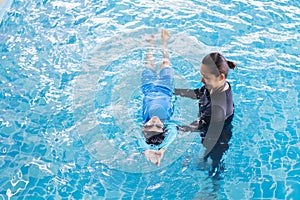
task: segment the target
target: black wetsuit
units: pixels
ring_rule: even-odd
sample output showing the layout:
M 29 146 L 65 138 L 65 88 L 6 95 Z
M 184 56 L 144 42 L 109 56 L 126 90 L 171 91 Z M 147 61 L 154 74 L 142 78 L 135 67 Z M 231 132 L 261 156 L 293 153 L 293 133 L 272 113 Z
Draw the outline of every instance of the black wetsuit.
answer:
M 188 126 L 180 126 L 179 129 L 181 131 L 189 131 L 200 132 L 202 139 L 202 144 L 206 147 L 207 151 L 204 157 L 205 162 L 209 156 L 213 161 L 212 165 L 211 174 L 216 169 L 220 168 L 221 159 L 224 153 L 229 147 L 228 142 L 230 141 L 232 134 L 232 124 L 231 124 L 234 114 L 234 107 L 231 87 L 228 82 L 229 88 L 224 91 L 217 91 L 212 94 L 210 94 L 208 89 L 204 86 L 198 89 L 191 90 L 187 89 L 175 89 L 175 94 L 181 96 L 199 100 L 199 118 Z
M 194 91 L 196 95 L 196 98 L 199 99 L 199 121 L 198 130 L 202 131 L 203 127 L 204 129 L 204 133 L 211 120 L 218 121 L 224 121 L 225 119 L 225 124 L 231 121 L 234 109 L 232 94 L 232 92 L 230 84 L 228 83 L 229 88 L 225 91 L 220 92 L 216 92 L 211 95 L 210 96 L 209 90 L 207 90 L 204 86 L 199 89 L 195 89 Z M 218 110 L 214 116 L 212 116 L 212 106 L 217 106 Z M 213 98 L 213 103 L 212 101 Z

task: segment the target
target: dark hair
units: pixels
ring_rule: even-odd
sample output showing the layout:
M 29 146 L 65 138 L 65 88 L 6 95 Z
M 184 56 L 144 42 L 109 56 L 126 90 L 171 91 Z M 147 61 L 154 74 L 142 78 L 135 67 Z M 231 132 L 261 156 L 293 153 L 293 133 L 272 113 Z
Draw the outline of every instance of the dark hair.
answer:
M 211 73 L 218 77 L 219 75 L 223 73 L 225 76 L 225 78 L 227 78 L 228 72 L 228 68 L 232 69 L 236 68 L 236 64 L 235 63 L 231 61 L 227 61 L 224 56 L 217 52 L 212 52 L 204 57 L 202 61 L 202 64 L 209 66 Z
M 144 131 L 146 130 L 142 131 L 143 134 L 147 144 L 149 144 L 158 145 L 162 143 L 166 135 L 167 130 L 162 131 L 164 132 L 148 131 Z

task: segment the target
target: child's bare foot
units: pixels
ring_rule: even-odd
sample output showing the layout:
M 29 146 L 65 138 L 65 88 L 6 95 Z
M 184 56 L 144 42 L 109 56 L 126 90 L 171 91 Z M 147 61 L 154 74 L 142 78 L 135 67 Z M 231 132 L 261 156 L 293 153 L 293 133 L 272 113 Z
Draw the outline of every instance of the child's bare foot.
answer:
M 166 41 L 170 38 L 170 34 L 167 30 L 163 29 L 162 28 L 161 36 L 162 42 L 165 43 L 166 43 Z

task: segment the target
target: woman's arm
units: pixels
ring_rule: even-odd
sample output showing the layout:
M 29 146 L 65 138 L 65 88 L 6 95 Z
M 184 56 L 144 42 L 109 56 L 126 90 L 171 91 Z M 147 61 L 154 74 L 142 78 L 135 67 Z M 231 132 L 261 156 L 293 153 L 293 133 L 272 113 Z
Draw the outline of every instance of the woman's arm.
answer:
M 177 126 L 178 131 L 183 132 L 196 132 L 200 130 L 198 130 L 199 124 L 199 120 L 196 120 L 189 125 Z
M 197 95 L 194 89 L 181 89 L 175 88 L 174 90 L 174 94 L 179 96 L 186 97 L 193 99 L 197 99 Z
M 206 148 L 206 152 L 210 152 L 219 139 L 219 138 L 221 135 L 223 128 L 225 120 L 226 115 L 225 114 L 225 110 L 220 106 L 217 105 L 212 107 L 212 114 L 208 129 L 203 139 L 203 144 Z

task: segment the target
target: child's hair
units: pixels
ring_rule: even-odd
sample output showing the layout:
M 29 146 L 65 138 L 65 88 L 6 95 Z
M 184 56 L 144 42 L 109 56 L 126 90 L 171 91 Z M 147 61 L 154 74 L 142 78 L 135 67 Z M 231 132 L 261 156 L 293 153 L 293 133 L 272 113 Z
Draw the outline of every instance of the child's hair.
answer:
M 158 145 L 162 143 L 166 135 L 167 130 L 162 131 L 164 132 L 148 131 L 142 131 L 145 138 L 147 144 L 149 144 Z
M 217 52 L 212 52 L 204 57 L 202 61 L 202 64 L 209 66 L 212 73 L 213 74 L 218 77 L 219 75 L 223 73 L 225 76 L 225 78 L 227 78 L 228 72 L 228 68 L 232 69 L 236 68 L 236 64 L 235 63 L 231 61 L 227 61 L 224 56 Z

